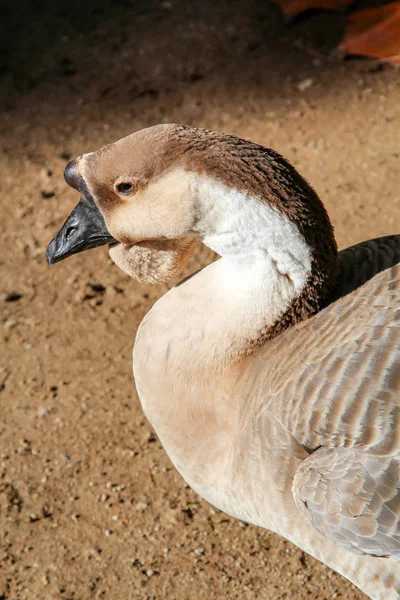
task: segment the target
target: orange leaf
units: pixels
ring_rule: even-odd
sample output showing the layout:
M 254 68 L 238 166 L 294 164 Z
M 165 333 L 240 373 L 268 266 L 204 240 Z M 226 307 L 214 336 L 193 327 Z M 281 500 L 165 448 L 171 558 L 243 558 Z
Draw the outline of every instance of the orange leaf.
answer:
M 382 61 L 389 62 L 393 64 L 400 64 L 400 2 L 397 1 L 382 7 L 375 8 L 357 12 L 350 15 L 347 20 L 344 36 L 339 46 L 340 52 L 344 55 L 362 55 L 379 58 Z
M 278 4 L 286 15 L 293 18 L 303 12 L 310 10 L 344 11 L 352 4 L 354 0 L 274 0 L 276 4 Z

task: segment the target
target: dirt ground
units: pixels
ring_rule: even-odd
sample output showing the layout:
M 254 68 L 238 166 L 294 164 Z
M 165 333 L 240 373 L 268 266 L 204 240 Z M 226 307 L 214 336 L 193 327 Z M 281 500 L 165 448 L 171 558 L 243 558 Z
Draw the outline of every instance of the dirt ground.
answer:
M 369 237 L 400 232 L 400 80 L 398 71 L 365 61 L 337 62 L 328 55 L 339 39 L 344 21 L 341 15 L 316 15 L 287 29 L 277 8 L 266 0 L 160 1 L 71 1 L 2 3 L 0 46 L 1 99 L 0 146 L 2 360 L 0 404 L 0 600 L 81 600 L 100 598 L 115 600 L 200 600 L 363 599 L 363 595 L 337 575 L 277 536 L 227 517 L 197 497 L 178 476 L 141 411 L 131 374 L 131 351 L 138 323 L 165 288 L 136 285 L 112 265 L 104 248 L 78 255 L 49 270 L 44 257 L 47 244 L 77 201 L 77 195 L 63 182 L 63 168 L 68 160 L 143 127 L 160 122 L 178 122 L 231 132 L 275 148 L 289 159 L 316 187 L 331 214 L 341 248 Z M 190 268 L 200 268 L 211 256 L 200 247 Z

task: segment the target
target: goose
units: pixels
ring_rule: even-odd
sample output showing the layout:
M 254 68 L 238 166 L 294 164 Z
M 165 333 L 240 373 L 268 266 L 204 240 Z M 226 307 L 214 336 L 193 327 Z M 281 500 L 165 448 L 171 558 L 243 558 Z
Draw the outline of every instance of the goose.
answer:
M 75 253 L 108 243 L 110 257 L 126 274 L 140 282 L 172 281 L 179 276 L 199 239 L 221 258 L 172 287 L 150 310 L 138 329 L 133 354 L 134 376 L 142 407 L 175 467 L 193 489 L 215 507 L 238 519 L 274 531 L 349 579 L 373 600 L 400 600 L 400 234 L 367 241 L 338 252 L 329 216 L 315 191 L 282 156 L 275 151 L 231 135 L 174 124 L 164 124 L 144 129 L 68 163 L 64 178 L 81 196 L 78 204 L 46 250 L 49 266 Z

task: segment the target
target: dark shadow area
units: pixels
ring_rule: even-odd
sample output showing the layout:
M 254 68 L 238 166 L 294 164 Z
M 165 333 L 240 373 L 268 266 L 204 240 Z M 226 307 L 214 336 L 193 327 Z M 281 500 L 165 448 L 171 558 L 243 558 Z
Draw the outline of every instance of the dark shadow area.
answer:
M 216 70 L 221 78 L 235 73 L 237 86 L 241 84 L 244 63 L 256 76 L 256 71 L 251 62 L 263 67 L 270 65 L 284 75 L 299 67 L 305 57 L 298 47 L 312 41 L 316 54 L 333 48 L 341 34 L 342 20 L 340 15 L 331 15 L 305 20 L 309 23 L 304 28 L 304 19 L 286 29 L 279 8 L 265 0 L 223 0 L 200 2 L 177 0 L 108 0 L 81 2 L 74 0 L 66 3 L 59 0 L 49 3 L 44 0 L 13 2 L 8 0 L 0 11 L 2 28 L 0 73 L 18 95 L 31 91 L 46 79 L 50 83 L 79 91 L 80 78 L 89 74 L 109 84 L 101 90 L 102 98 L 123 89 L 130 100 L 147 95 L 157 96 L 166 91 L 165 80 L 173 76 L 177 84 L 194 84 Z M 291 52 L 285 43 L 290 41 L 295 46 Z M 153 84 L 146 89 L 142 84 Z
M 76 111 L 87 113 L 88 119 L 115 123 L 118 119 L 116 111 L 137 117 L 152 100 L 159 120 L 168 120 L 171 111 L 188 99 L 193 102 L 192 122 L 198 120 L 204 100 L 226 108 L 230 106 L 245 114 L 247 100 L 268 99 L 278 104 L 283 90 L 290 86 L 300 86 L 308 78 L 321 78 L 322 85 L 316 97 L 310 96 L 311 104 L 332 89 L 351 84 L 360 69 L 373 75 L 377 68 L 374 64 L 362 62 L 349 66 L 328 57 L 340 38 L 343 26 L 343 14 L 322 14 L 303 19 L 287 28 L 279 8 L 266 0 L 250 0 L 191 2 L 183 0 L 161 0 L 77 1 L 48 3 L 43 0 L 14 2 L 10 0 L 1 7 L 0 63 L 1 85 L 1 105 L 6 117 L 2 134 L 7 146 L 8 133 L 15 131 L 15 125 L 27 118 L 45 126 L 51 114 L 66 124 Z

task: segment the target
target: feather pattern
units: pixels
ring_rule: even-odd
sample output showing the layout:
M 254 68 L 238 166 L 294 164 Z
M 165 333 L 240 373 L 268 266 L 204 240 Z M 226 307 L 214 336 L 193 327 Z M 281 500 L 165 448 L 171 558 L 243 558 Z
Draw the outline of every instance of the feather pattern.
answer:
M 303 446 L 311 450 L 327 445 L 351 447 L 356 445 L 380 454 L 390 454 L 398 449 L 399 440 L 400 376 L 399 355 L 400 333 L 400 265 L 395 265 L 377 274 L 347 295 L 345 281 L 340 282 L 342 297 L 307 321 L 299 324 L 274 340 L 260 351 L 255 362 L 254 376 L 268 377 L 269 392 L 265 407 L 277 415 Z M 379 267 L 379 259 L 369 265 L 370 272 L 374 273 Z M 350 254 L 357 257 L 358 251 L 351 248 L 351 253 L 347 250 L 344 255 L 346 262 Z M 394 236 L 386 241 L 390 244 L 396 241 L 400 249 L 400 236 Z M 379 247 L 380 242 L 374 240 L 371 245 Z M 365 242 L 359 252 L 365 250 Z M 350 272 L 354 267 L 346 265 Z M 366 274 L 359 277 L 362 282 Z M 268 370 L 264 364 L 268 359 Z M 399 259 L 396 253 L 393 260 Z
M 253 384 L 259 391 L 265 388 L 267 399 L 260 408 L 260 419 L 269 419 L 272 413 L 310 455 L 298 468 L 294 476 L 293 493 L 297 505 L 308 522 L 339 545 L 354 552 L 382 556 L 400 557 L 400 265 L 388 266 L 400 262 L 400 235 L 368 241 L 339 253 L 342 276 L 334 294 L 341 297 L 309 320 L 296 326 L 264 347 L 256 357 Z
M 293 486 L 293 493 L 295 500 L 305 519 L 319 531 L 340 546 L 357 554 L 368 554 L 374 556 L 400 558 L 400 456 L 377 456 L 361 450 L 343 448 L 323 449 L 318 450 L 303 462 L 296 471 Z
M 367 241 L 338 253 L 330 220 L 317 194 L 285 159 L 274 151 L 230 135 L 170 124 L 149 128 L 76 160 L 75 166 L 115 242 L 109 255 L 128 275 L 142 281 L 157 281 L 177 275 L 189 255 L 196 237 L 218 253 L 222 258 L 170 290 L 153 307 L 139 327 L 132 360 L 137 390 L 145 412 L 179 473 L 200 495 L 228 514 L 275 531 L 348 578 L 375 600 L 400 600 L 400 235 Z M 116 183 L 122 179 L 131 184 L 132 196 L 120 196 Z

